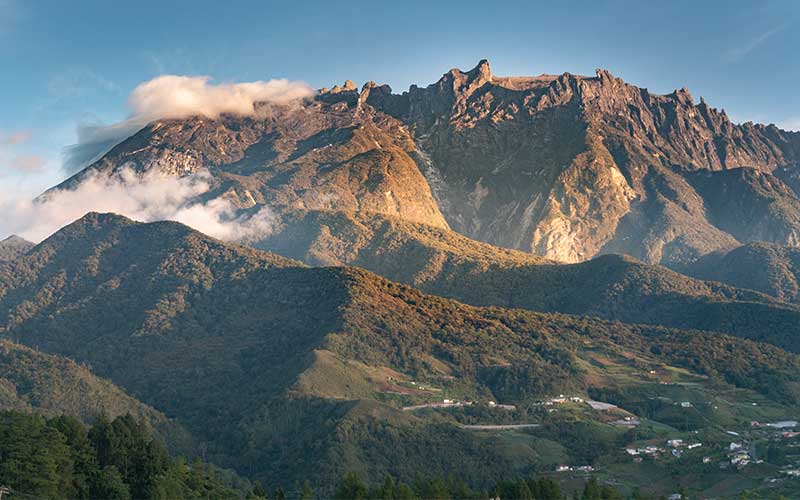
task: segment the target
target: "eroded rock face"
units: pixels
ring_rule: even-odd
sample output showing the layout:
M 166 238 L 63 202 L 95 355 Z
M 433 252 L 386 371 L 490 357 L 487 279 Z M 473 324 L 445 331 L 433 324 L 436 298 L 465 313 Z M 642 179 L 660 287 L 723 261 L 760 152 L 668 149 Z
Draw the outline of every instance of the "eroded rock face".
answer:
M 277 212 L 286 209 L 320 209 L 376 212 L 441 227 L 447 227 L 425 179 L 410 155 L 414 153 L 415 145 L 405 125 L 389 116 L 358 104 L 359 92 L 351 81 L 342 86 L 322 93 L 314 100 L 287 105 L 261 105 L 255 117 L 223 116 L 215 120 L 200 117 L 152 123 L 114 148 L 99 161 L 63 183 L 59 188 L 68 188 L 94 172 L 113 174 L 129 168 L 139 173 L 156 171 L 166 175 L 188 175 L 202 170 L 211 172 L 215 186 L 209 197 L 224 196 L 242 209 L 266 203 Z
M 394 95 L 390 87 L 369 82 L 359 91 L 353 81 L 322 91 L 313 99 L 287 106 L 261 104 L 255 117 L 194 118 L 153 123 L 112 150 L 108 155 L 63 185 L 67 187 L 92 171 L 115 172 L 123 168 L 182 176 L 206 168 L 213 174 L 216 189 L 206 196 L 223 196 L 245 209 L 266 203 L 277 211 L 300 209 L 375 212 L 455 230 L 471 238 L 567 262 L 579 262 L 603 253 L 627 253 L 645 261 L 680 267 L 707 253 L 758 240 L 800 246 L 800 169 L 800 135 L 770 126 L 731 123 L 725 113 L 693 99 L 685 88 L 664 96 L 627 84 L 603 69 L 591 77 L 568 74 L 531 77 L 497 77 L 485 60 L 468 72 L 452 69 L 433 85 Z
M 724 193 L 694 185 L 694 172 L 715 172 L 748 166 L 766 173 L 777 171 L 790 183 L 797 168 L 799 135 L 763 125 L 733 125 L 724 112 L 696 102 L 685 88 L 663 96 L 625 83 L 602 69 L 593 77 L 571 75 L 528 77 L 495 77 L 484 60 L 467 73 L 451 69 L 435 84 L 423 89 L 415 87 L 399 96 L 374 85 L 366 102 L 406 122 L 413 131 L 418 148 L 417 161 L 427 178 L 445 216 L 454 229 L 473 238 L 570 262 L 580 261 L 602 252 L 625 252 L 651 262 L 681 263 L 713 250 L 734 246 L 741 232 L 718 226 L 712 212 Z M 794 216 L 784 216 L 756 237 L 793 244 L 797 228 Z M 744 175 L 727 180 L 736 184 L 744 205 L 759 191 L 756 176 Z

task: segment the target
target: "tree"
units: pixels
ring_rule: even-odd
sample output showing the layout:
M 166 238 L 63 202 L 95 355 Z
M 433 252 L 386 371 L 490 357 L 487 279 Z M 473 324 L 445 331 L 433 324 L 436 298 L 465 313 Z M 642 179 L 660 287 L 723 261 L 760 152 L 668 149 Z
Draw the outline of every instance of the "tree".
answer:
M 260 482 L 256 482 L 253 488 L 251 493 L 251 497 L 255 499 L 267 499 L 268 496 L 266 491 L 263 486 Z
M 494 497 L 498 497 L 502 499 L 532 500 L 539 497 L 534 497 L 526 481 L 522 480 L 518 480 L 516 481 L 502 481 L 496 485 L 492 495 Z
M 395 500 L 415 500 L 415 496 L 412 488 L 408 484 L 400 482 L 396 486 L 394 496 Z
M 367 487 L 360 479 L 357 474 L 352 472 L 347 474 L 342 482 L 337 489 L 333 497 L 338 500 L 365 500 L 369 497 L 369 492 Z
M 300 500 L 314 500 L 316 497 L 315 493 L 309 482 L 305 481 L 302 488 L 300 492 Z
M 381 500 L 393 500 L 395 497 L 395 486 L 393 478 L 391 476 L 387 476 L 384 481 L 383 485 L 376 491 L 372 494 L 369 495 L 372 497 Z
M 71 495 L 75 498 L 85 499 L 91 497 L 91 482 L 98 468 L 95 453 L 89 441 L 86 427 L 76 418 L 68 416 L 58 416 L 48 421 L 46 425 L 57 430 L 65 437 L 66 443 L 69 447 L 73 464 L 72 481 L 72 491 Z
M 530 491 L 533 497 L 538 500 L 561 500 L 563 497 L 559 484 L 548 478 L 541 478 L 537 480 L 529 480 L 528 483 Z
M 130 417 L 121 417 L 112 422 L 102 416 L 88 432 L 84 425 L 72 417 L 58 417 L 48 420 L 41 416 L 12 412 L 0 412 L 0 484 L 10 487 L 16 496 L 87 499 L 94 498 L 121 500 L 136 498 L 237 499 L 243 496 L 227 485 L 217 470 L 200 462 L 189 465 L 183 460 L 171 460 L 162 445 L 154 439 L 147 428 Z
M 72 482 L 72 476 L 74 465 L 71 452 L 64 435 L 54 428 L 47 426 L 44 417 L 26 415 L 18 412 L 0 413 L 0 483 L 7 486 L 20 493 L 37 496 L 50 497 L 72 496 L 76 494 Z
M 112 500 L 127 500 L 131 498 L 130 491 L 128 487 L 125 483 L 122 476 L 115 466 L 112 465 L 96 471 L 91 479 L 91 498 L 96 498 Z
M 89 431 L 89 438 L 96 450 L 98 462 L 101 467 L 115 466 L 119 471 L 130 488 L 132 496 L 139 498 L 145 498 L 152 488 L 157 477 L 168 469 L 170 459 L 164 446 L 154 439 L 143 425 L 138 423 L 131 415 L 119 416 L 111 423 L 104 417 L 99 418 Z
M 596 478 L 592 477 L 586 484 L 583 491 L 582 500 L 603 500 L 602 494 L 602 490 Z

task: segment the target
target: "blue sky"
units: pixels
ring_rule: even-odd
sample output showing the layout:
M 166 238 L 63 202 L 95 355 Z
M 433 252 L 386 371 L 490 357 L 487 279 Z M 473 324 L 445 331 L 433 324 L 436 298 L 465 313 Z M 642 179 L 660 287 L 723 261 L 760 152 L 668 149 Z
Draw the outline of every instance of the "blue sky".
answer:
M 451 67 L 470 69 L 480 58 L 488 58 L 497 75 L 528 75 L 569 72 L 591 74 L 600 66 L 630 82 L 662 94 L 686 85 L 698 101 L 701 95 L 713 106 L 725 109 L 735 121 L 773 122 L 800 130 L 800 56 L 800 3 L 792 0 L 755 2 L 719 1 L 640 2 L 616 0 L 585 2 L 519 2 L 423 1 L 388 2 L 152 1 L 74 1 L 0 0 L 0 130 L 0 183 L 7 190 L 38 192 L 65 177 L 61 165 L 63 148 L 75 143 L 77 125 L 119 122 L 127 116 L 126 97 L 139 84 L 162 74 L 209 75 L 218 83 L 285 78 L 305 81 L 315 87 L 329 86 L 349 78 L 360 84 L 368 80 L 388 83 L 398 92 L 413 84 L 428 85 Z

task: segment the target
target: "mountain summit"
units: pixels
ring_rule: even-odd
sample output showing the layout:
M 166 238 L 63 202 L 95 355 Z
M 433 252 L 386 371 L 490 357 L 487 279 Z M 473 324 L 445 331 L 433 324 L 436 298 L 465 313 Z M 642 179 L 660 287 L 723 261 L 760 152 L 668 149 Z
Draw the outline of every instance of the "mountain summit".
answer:
M 412 87 L 406 94 L 375 97 L 367 102 L 407 123 L 414 131 L 420 168 L 430 182 L 439 205 L 452 228 L 473 238 L 568 262 L 582 261 L 599 253 L 624 252 L 651 262 L 673 263 L 691 260 L 709 251 L 758 238 L 793 245 L 798 236 L 796 192 L 786 187 L 795 183 L 800 134 L 781 131 L 774 126 L 734 125 L 724 112 L 696 102 L 685 88 L 662 96 L 623 82 L 606 70 L 597 70 L 595 77 L 566 74 L 531 77 L 493 77 L 487 62 L 483 61 L 470 72 L 451 71 L 427 88 Z M 756 205 L 751 213 L 733 213 L 720 207 L 723 191 L 734 191 L 741 204 Z M 748 226 L 767 218 L 778 219 L 768 233 L 756 236 Z M 739 168 L 756 170 L 751 174 L 731 175 L 725 171 Z
M 360 91 L 353 82 L 320 91 L 314 98 L 289 105 L 260 103 L 253 117 L 193 118 L 153 122 L 59 187 L 72 187 L 92 172 L 113 173 L 125 168 L 180 176 L 207 169 L 214 178 L 214 189 L 205 196 L 222 196 L 244 209 L 266 203 L 279 215 L 297 209 L 376 213 L 453 230 L 471 238 L 565 262 L 580 262 L 602 253 L 627 253 L 644 261 L 682 267 L 713 251 L 726 250 L 754 240 L 791 245 L 800 244 L 800 174 L 800 133 L 783 131 L 772 125 L 733 124 L 726 113 L 694 99 L 685 88 L 663 96 L 626 83 L 601 68 L 592 77 L 569 74 L 511 78 L 494 75 L 487 60 L 468 71 L 450 70 L 436 83 L 395 94 L 389 86 L 368 82 Z

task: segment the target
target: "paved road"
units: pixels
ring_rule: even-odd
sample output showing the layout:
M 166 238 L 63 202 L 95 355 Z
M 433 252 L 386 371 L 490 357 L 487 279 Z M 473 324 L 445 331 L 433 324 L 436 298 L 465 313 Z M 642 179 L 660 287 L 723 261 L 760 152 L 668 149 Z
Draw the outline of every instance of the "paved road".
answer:
M 504 430 L 515 429 L 532 428 L 539 427 L 541 424 L 512 424 L 508 425 L 460 425 L 459 427 L 463 429 L 482 430 Z
M 473 403 L 463 402 L 453 402 L 451 403 L 435 403 L 423 404 L 411 406 L 407 406 L 402 408 L 403 411 L 413 411 L 425 408 L 449 408 L 467 406 Z

